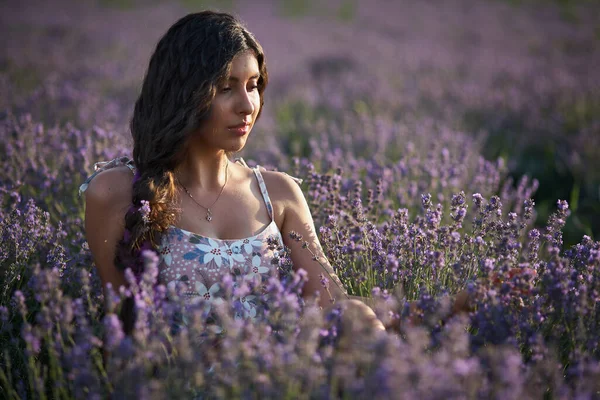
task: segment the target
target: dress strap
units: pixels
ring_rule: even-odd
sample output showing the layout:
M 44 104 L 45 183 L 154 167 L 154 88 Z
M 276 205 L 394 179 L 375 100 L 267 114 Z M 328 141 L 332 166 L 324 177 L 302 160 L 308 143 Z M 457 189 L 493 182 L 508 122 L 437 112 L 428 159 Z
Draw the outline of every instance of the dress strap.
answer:
M 133 160 L 126 156 L 122 156 L 109 161 L 103 162 L 98 162 L 94 164 L 94 173 L 87 178 L 79 187 L 79 197 L 87 190 L 89 184 L 94 177 L 101 172 L 115 167 L 123 165 L 127 166 L 135 176 L 136 170 Z
M 257 178 L 261 192 L 265 202 L 267 209 L 268 213 L 272 220 L 274 220 L 273 209 L 271 201 L 269 196 L 267 190 L 266 186 L 258 165 L 252 169 Z
M 296 182 L 299 185 L 301 185 L 303 181 L 303 179 L 292 176 L 282 171 L 277 171 L 279 172 L 286 175 Z M 242 157 L 239 157 L 234 159 L 234 162 L 244 166 L 250 168 Z M 257 165 L 256 168 L 263 168 L 263 170 L 265 170 L 264 168 Z

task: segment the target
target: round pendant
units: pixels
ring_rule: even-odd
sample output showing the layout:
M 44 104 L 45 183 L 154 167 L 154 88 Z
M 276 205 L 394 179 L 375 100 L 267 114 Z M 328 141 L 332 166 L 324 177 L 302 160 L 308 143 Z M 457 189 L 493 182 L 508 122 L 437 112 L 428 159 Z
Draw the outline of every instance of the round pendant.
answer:
M 212 214 L 209 208 L 207 211 L 206 220 L 209 222 L 213 221 L 212 220 Z

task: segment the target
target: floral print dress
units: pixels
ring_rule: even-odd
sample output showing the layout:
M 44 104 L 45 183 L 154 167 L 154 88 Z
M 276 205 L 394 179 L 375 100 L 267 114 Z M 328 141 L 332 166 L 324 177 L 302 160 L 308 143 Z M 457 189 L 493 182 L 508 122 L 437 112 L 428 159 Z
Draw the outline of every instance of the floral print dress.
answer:
M 278 276 L 277 265 L 271 262 L 283 245 L 282 237 L 273 217 L 273 208 L 259 166 L 252 168 L 257 180 L 270 217 L 271 221 L 260 233 L 243 239 L 225 240 L 207 237 L 173 226 L 161 235 L 161 242 L 158 250 L 160 260 L 158 281 L 168 287 L 178 286 L 177 288 L 191 303 L 204 298 L 208 307 L 223 300 L 223 291 L 219 283 L 226 273 L 234 275 L 236 283 L 239 279 L 265 283 L 272 276 Z M 234 318 L 260 318 L 263 310 L 261 306 L 267 300 L 257 290 L 238 299 L 241 305 Z M 132 160 L 127 157 L 120 157 L 107 162 L 99 162 L 94 165 L 94 173 L 85 180 L 78 190 L 80 195 L 84 193 L 92 179 L 100 172 L 118 166 L 126 166 L 135 174 L 136 169 Z M 241 157 L 234 161 L 248 167 Z M 299 185 L 303 180 L 291 176 Z M 181 322 L 186 323 L 186 317 Z
M 237 282 L 244 280 L 266 283 L 270 276 L 277 276 L 277 265 L 272 262 L 278 251 L 267 243 L 277 243 L 279 248 L 283 246 L 282 237 L 273 217 L 273 208 L 262 176 L 257 166 L 253 171 L 258 181 L 271 221 L 260 233 L 247 238 L 226 240 L 207 237 L 173 226 L 163 233 L 159 250 L 159 282 L 169 287 L 175 287 L 192 302 L 199 298 L 206 299 L 208 305 L 222 300 L 223 293 L 219 283 L 224 275 L 229 273 L 235 277 Z M 242 306 L 240 311 L 236 313 L 235 318 L 248 318 L 255 319 L 261 315 L 260 292 L 255 291 L 238 299 Z

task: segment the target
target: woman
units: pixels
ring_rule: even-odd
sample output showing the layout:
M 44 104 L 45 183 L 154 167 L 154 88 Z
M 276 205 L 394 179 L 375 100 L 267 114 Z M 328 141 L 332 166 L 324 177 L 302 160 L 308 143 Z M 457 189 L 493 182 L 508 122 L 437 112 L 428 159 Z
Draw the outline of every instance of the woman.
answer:
M 168 286 L 179 285 L 190 298 L 201 296 L 210 300 L 218 298 L 220 288 L 218 283 L 223 274 L 234 270 L 247 277 L 270 274 L 275 267 L 271 261 L 276 254 L 268 245 L 269 240 L 290 247 L 294 268 L 306 269 L 308 280 L 303 289 L 303 297 L 319 296 L 319 305 L 327 309 L 335 300 L 344 301 L 354 317 L 368 319 L 376 329 L 385 329 L 371 309 L 360 301 L 349 299 L 323 254 L 306 200 L 294 179 L 282 173 L 249 168 L 243 163 L 230 162 L 230 156 L 244 148 L 252 129 L 262 110 L 268 78 L 265 56 L 259 43 L 235 18 L 228 14 L 206 11 L 185 16 L 174 24 L 160 40 L 151 58 L 130 125 L 133 141 L 133 162 L 115 161 L 83 185 L 86 195 L 85 231 L 103 286 L 109 283 L 115 288 L 125 285 L 124 268 L 130 267 L 137 273 L 141 272 L 140 250 L 146 248 L 156 249 L 161 257 L 159 282 Z M 334 281 L 327 290 L 322 283 L 322 276 Z M 256 311 L 249 307 L 248 315 L 253 318 Z M 131 329 L 131 321 L 126 321 L 126 331 Z

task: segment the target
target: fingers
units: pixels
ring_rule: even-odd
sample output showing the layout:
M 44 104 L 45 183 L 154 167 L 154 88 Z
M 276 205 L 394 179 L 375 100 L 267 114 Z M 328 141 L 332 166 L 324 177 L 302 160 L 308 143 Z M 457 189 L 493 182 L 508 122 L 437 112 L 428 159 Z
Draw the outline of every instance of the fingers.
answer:
M 375 330 L 382 331 L 386 331 L 386 329 L 382 321 L 377 318 L 376 318 L 372 321 L 372 325 Z
M 533 283 L 533 279 L 537 276 L 537 271 L 533 269 L 524 267 L 526 268 L 512 268 L 504 273 L 493 273 L 489 278 L 489 284 L 494 287 L 498 288 L 508 281 L 515 283 L 515 285 L 511 285 L 511 294 L 520 295 L 526 295 L 531 293 Z
M 376 330 L 385 331 L 386 329 L 382 321 L 378 318 L 373 309 L 368 306 L 361 301 L 356 299 L 349 299 L 344 301 L 346 308 L 344 313 L 346 316 L 346 318 L 353 319 L 360 319 L 368 321 L 369 325 Z
M 463 312 L 468 312 L 472 311 L 472 307 L 468 291 L 462 290 L 455 296 L 454 303 L 452 309 L 452 314 L 457 314 Z

